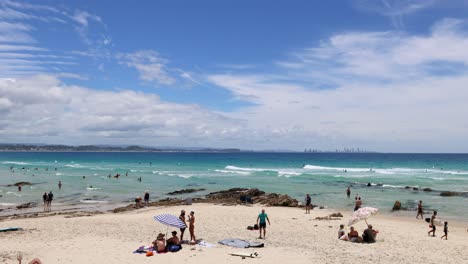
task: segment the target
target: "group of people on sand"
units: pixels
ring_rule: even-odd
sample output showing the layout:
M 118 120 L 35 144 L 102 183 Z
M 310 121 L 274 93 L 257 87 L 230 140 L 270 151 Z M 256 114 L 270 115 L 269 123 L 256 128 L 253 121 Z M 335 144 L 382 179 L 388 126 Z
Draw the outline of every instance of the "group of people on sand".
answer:
M 362 236 L 359 236 L 359 234 L 357 230 L 352 226 L 350 228 L 350 232 L 346 234 L 346 231 L 343 224 L 341 224 L 338 233 L 338 239 L 357 243 L 375 243 L 376 241 L 376 237 L 379 232 L 378 230 L 374 230 L 372 225 L 368 223 L 367 229 L 363 230 Z
M 155 241 L 152 242 L 153 246 L 153 250 L 157 252 L 157 253 L 172 252 L 176 252 L 182 249 L 181 243 L 181 239 L 179 239 L 177 235 L 177 231 L 171 231 L 172 237 L 166 240 L 164 234 L 160 233 L 158 235 Z
M 435 237 L 436 227 L 438 221 L 436 220 L 437 218 L 437 211 L 433 211 L 433 213 L 429 221 L 430 226 L 429 224 L 430 230 L 429 229 L 428 234 L 429 236 L 432 232 L 432 237 Z M 424 218 L 423 213 L 424 215 L 423 209 L 422 200 L 420 200 L 417 206 L 417 212 L 416 219 L 419 219 L 419 215 L 424 221 Z M 444 234 L 441 238 L 441 239 L 445 238 L 446 241 L 448 238 L 448 223 L 446 220 L 444 223 L 444 228 L 443 230 Z
M 143 197 L 139 196 L 135 198 L 135 208 L 140 208 L 144 206 L 148 206 L 149 205 L 149 201 L 150 195 L 148 190 L 146 190 Z M 143 203 L 144 201 L 144 205 Z

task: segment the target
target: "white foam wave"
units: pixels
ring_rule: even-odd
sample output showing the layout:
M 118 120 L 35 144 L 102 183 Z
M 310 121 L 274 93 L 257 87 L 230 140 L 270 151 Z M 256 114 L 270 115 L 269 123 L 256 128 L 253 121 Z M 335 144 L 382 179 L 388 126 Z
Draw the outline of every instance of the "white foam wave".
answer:
M 85 168 L 88 166 L 84 166 L 80 164 L 76 163 L 72 164 L 69 164 L 65 165 L 66 167 L 77 168 Z
M 286 177 L 288 178 L 293 176 L 297 176 L 302 174 L 304 174 L 300 172 L 288 171 L 278 171 L 278 176 L 281 177 Z
M 224 173 L 233 174 L 247 175 L 250 175 L 251 173 L 247 171 L 243 171 L 227 170 L 221 170 L 217 169 L 213 171 Z
M 101 190 L 101 188 L 95 187 L 87 187 L 86 189 L 90 191 L 97 190 Z
M 274 169 L 258 168 L 248 168 L 240 167 L 229 165 L 225 167 L 226 170 L 243 171 L 255 172 L 268 171 L 274 171 Z
M 30 163 L 25 162 L 11 161 L 5 161 L 3 162 L 2 163 L 2 164 L 6 164 L 19 165 L 33 165 Z
M 56 176 L 64 175 L 62 173 L 55 173 Z
M 10 191 L 5 194 L 7 195 L 13 195 L 18 197 L 22 197 L 22 195 L 17 193 L 18 192 L 12 192 Z
M 430 174 L 436 173 L 451 174 L 468 175 L 468 172 L 464 171 L 444 170 L 431 169 L 415 168 L 390 168 L 384 169 L 378 168 L 380 169 L 368 168 L 352 168 L 336 167 L 332 167 L 312 165 L 306 165 L 303 167 L 305 170 L 320 171 L 335 171 L 358 172 L 373 172 L 379 174 L 412 174 L 416 173 L 420 174 L 425 173 L 432 173 Z
M 85 203 L 94 204 L 98 203 L 99 204 L 104 203 L 108 203 L 108 201 L 94 200 L 80 200 L 81 203 Z

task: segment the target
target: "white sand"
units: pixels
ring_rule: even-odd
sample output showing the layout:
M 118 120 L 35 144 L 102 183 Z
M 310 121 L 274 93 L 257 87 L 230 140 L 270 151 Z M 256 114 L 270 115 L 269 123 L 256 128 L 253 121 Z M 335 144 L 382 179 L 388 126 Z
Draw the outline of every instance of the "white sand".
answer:
M 468 263 L 468 235 L 466 223 L 449 224 L 449 241 L 441 240 L 443 227 L 439 227 L 435 237 L 427 236 L 428 224 L 422 220 L 398 218 L 378 215 L 369 221 L 380 231 L 375 244 L 359 244 L 337 240 L 337 232 L 340 223 L 346 223 L 350 212 L 346 212 L 343 220 L 320 221 L 313 219 L 317 216 L 326 216 L 335 211 L 329 210 L 313 210 L 310 215 L 306 215 L 303 210 L 295 208 L 268 207 L 266 210 L 272 223 L 267 228 L 267 239 L 258 240 L 258 231 L 248 231 L 246 227 L 254 224 L 261 207 L 257 206 L 226 206 L 203 204 L 195 204 L 191 206 L 180 206 L 143 209 L 131 212 L 119 214 L 108 213 L 89 217 L 66 218 L 62 216 L 14 220 L 0 222 L 0 227 L 18 226 L 25 228 L 25 231 L 0 233 L 0 263 L 16 263 L 16 252 L 23 251 L 25 263 L 36 257 L 40 258 L 44 264 L 55 263 L 182 263 L 190 262 L 197 263 L 426 263 Z M 131 253 L 141 245 L 150 245 L 160 231 L 166 233 L 166 227 L 152 219 L 155 214 L 168 213 L 178 215 L 181 209 L 194 210 L 197 218 L 195 230 L 197 237 L 216 245 L 215 249 L 187 245 L 179 252 L 156 255 L 151 257 Z M 234 238 L 265 242 L 265 248 L 249 249 L 237 249 L 217 244 L 217 241 L 225 238 Z M 243 259 L 227 253 L 240 252 L 258 252 L 261 258 L 255 259 Z M 360 233 L 365 229 L 365 222 L 354 225 Z M 189 237 L 187 229 L 185 236 Z

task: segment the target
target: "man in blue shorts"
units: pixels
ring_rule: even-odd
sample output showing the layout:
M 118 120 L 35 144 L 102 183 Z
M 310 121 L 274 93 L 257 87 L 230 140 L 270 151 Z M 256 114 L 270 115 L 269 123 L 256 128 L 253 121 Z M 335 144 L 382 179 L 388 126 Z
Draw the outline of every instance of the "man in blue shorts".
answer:
M 266 220 L 270 226 L 270 221 L 264 209 L 263 208 L 260 214 L 259 214 L 257 219 L 257 223 L 259 226 L 260 237 L 259 235 L 260 240 L 262 237 L 262 228 L 263 230 L 263 238 L 265 238 L 266 234 Z

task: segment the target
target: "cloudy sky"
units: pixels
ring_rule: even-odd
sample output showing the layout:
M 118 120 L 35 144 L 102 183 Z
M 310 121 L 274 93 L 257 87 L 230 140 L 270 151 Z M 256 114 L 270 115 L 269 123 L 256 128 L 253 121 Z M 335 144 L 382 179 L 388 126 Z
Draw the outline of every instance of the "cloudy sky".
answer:
M 301 150 L 305 148 L 328 149 L 356 147 L 374 151 L 403 152 L 468 152 L 468 0 L 427 0 L 283 1 L 244 0 L 234 1 L 110 1 L 20 1 L 0 0 L 0 143 L 99 144 L 136 144 L 152 146 L 231 147 L 253 150 L 278 149 Z

